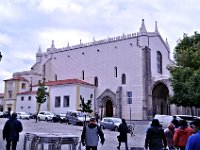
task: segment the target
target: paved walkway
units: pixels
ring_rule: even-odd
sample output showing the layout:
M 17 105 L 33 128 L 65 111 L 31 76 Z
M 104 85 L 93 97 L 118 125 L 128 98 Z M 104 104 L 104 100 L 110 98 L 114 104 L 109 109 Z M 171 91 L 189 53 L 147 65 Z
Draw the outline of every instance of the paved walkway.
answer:
M 21 121 L 23 125 L 24 129 L 22 133 L 20 133 L 20 138 L 19 142 L 17 146 L 17 150 L 23 150 L 24 133 L 29 132 L 38 132 L 57 133 L 70 133 L 76 135 L 80 137 L 82 131 L 82 127 L 81 126 L 67 125 L 64 123 L 57 123 L 41 121 L 37 123 L 33 120 L 21 120 Z M 135 125 L 136 123 L 135 130 L 135 136 L 131 137 L 129 133 L 128 140 L 128 144 L 131 150 L 137 150 L 130 147 L 143 147 L 144 145 L 145 133 L 148 126 L 148 122 L 146 121 L 134 121 Z M 105 141 L 104 145 L 99 144 L 98 149 L 99 150 L 115 150 L 118 148 L 116 148 L 118 144 L 117 137 L 120 134 L 117 132 L 107 130 L 103 130 L 105 137 L 106 141 Z M 2 118 L 0 118 L 0 150 L 5 150 L 5 141 L 3 141 L 2 136 L 2 130 L 6 119 Z M 122 142 L 121 150 L 125 150 L 125 146 Z M 81 150 L 84 150 L 84 147 L 82 146 Z M 62 148 L 62 149 L 67 150 L 66 148 Z

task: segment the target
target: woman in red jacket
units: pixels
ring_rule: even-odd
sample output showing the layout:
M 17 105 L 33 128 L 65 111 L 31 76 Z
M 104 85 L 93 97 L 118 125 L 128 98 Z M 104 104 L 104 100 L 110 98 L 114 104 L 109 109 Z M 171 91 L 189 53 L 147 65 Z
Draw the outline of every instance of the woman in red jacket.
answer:
M 193 134 L 192 130 L 189 128 L 187 122 L 184 120 L 180 120 L 180 127 L 176 129 L 174 135 L 173 139 L 175 147 L 180 148 L 180 150 L 185 150 L 185 147 L 189 136 Z

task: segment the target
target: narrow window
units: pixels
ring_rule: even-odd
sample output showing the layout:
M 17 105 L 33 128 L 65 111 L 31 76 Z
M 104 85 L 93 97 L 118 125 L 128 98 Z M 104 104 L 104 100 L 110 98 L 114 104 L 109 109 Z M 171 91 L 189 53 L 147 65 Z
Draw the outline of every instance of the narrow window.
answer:
M 158 50 L 157 52 L 157 72 L 161 74 L 162 74 L 162 55 Z
M 124 74 L 122 74 L 122 84 L 126 84 L 126 75 Z
M 55 81 L 57 81 L 57 74 L 55 74 Z
M 24 89 L 26 88 L 26 84 L 24 83 L 22 83 L 21 88 Z
M 84 80 L 84 69 L 82 72 L 82 80 Z
M 60 96 L 56 96 L 58 97 L 55 97 L 55 107 L 60 107 L 60 100 L 61 102 Z
M 70 103 L 70 97 L 68 96 L 64 96 L 63 105 L 63 107 L 69 107 Z
M 22 101 L 24 101 L 24 97 L 22 95 L 21 100 Z
M 96 76 L 94 79 L 94 84 L 97 88 L 98 86 L 98 78 Z
M 116 79 L 117 77 L 117 67 L 115 65 L 114 71 Z
M 30 97 L 29 95 L 28 100 L 31 101 L 31 96 Z

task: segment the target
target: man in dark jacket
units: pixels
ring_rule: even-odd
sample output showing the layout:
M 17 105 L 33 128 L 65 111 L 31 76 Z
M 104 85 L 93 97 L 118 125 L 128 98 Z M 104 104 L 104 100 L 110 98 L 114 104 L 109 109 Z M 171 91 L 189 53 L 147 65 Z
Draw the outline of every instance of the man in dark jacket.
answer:
M 104 134 L 98 125 L 97 126 L 96 120 L 95 118 L 91 118 L 89 124 L 84 127 L 82 132 L 81 139 L 82 145 L 85 146 L 86 144 L 86 150 L 97 150 L 97 149 L 99 138 L 100 135 L 101 143 L 103 145 L 105 140 L 104 138 Z
M 19 140 L 19 131 L 20 133 L 23 129 L 22 124 L 18 119 L 17 121 L 17 113 L 13 112 L 15 113 L 12 113 L 12 115 L 9 120 L 7 120 L 4 126 L 3 131 L 3 140 L 7 139 L 6 140 L 7 142 L 6 146 L 6 150 L 10 150 L 10 146 L 12 145 L 12 150 L 16 150 L 17 143 Z

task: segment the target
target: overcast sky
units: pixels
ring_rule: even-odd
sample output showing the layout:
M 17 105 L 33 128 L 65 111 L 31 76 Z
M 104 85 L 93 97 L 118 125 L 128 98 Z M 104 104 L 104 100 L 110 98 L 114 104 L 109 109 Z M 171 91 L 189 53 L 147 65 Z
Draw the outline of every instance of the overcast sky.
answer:
M 188 35 L 193 35 L 195 31 L 199 31 L 200 23 L 199 15 L 200 13 L 200 0 L 0 0 L 0 51 L 3 55 L 3 59 L 0 63 L 0 92 L 4 91 L 4 80 L 12 77 L 13 72 L 28 71 L 35 62 L 35 56 L 40 45 L 43 52 L 51 46 L 51 41 L 54 40 L 56 48 L 66 47 L 68 42 L 71 45 L 79 44 L 81 39 L 82 43 L 93 41 L 93 36 L 97 40 L 104 39 L 108 37 L 112 37 L 130 33 L 134 33 L 138 32 L 143 18 L 148 32 L 152 32 L 155 28 L 155 21 L 158 21 L 158 30 L 165 41 L 167 37 L 172 53 L 178 39 L 183 37 L 183 33 L 188 33 Z

